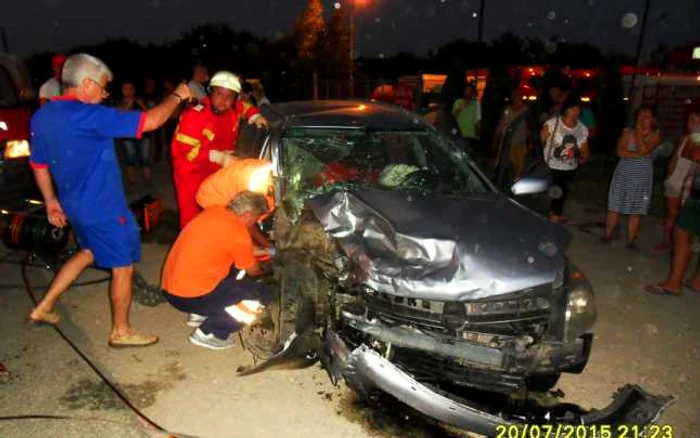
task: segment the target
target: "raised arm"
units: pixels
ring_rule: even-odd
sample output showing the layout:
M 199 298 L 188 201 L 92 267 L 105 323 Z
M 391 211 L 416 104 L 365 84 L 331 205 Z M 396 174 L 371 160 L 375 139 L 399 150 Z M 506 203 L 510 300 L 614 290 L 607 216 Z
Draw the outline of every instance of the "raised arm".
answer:
M 640 147 L 640 156 L 644 156 L 649 155 L 659 146 L 661 142 L 660 139 L 660 135 L 658 131 L 656 131 L 646 138 L 639 139 Z
M 160 104 L 149 110 L 145 111 L 145 119 L 143 127 L 143 131 L 146 132 L 156 130 L 168 120 L 173 112 L 177 109 L 181 102 L 191 99 L 194 96 L 188 86 L 184 84 L 180 84 L 173 93 L 167 96 Z
M 632 131 L 628 129 L 625 129 L 619 138 L 617 144 L 616 148 L 616 152 L 617 156 L 621 158 L 625 157 L 629 158 L 634 157 L 638 157 L 640 153 L 636 152 L 629 151 L 628 146 L 629 142 L 633 137 L 634 135 Z

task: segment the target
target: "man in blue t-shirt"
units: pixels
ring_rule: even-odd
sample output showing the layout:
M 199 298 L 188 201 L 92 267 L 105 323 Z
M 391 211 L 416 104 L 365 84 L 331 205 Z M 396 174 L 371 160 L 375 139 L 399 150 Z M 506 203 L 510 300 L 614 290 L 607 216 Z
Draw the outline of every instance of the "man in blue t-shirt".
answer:
M 159 105 L 145 112 L 116 110 L 99 104 L 109 95 L 104 89 L 112 78 L 112 73 L 101 60 L 86 54 L 78 54 L 67 58 L 62 71 L 63 95 L 44 105 L 33 117 L 31 122 L 32 140 L 31 163 L 37 183 L 44 197 L 49 223 L 61 228 L 70 223 L 81 249 L 64 264 L 57 274 L 42 300 L 30 314 L 30 320 L 39 323 L 57 324 L 58 316 L 54 309 L 55 303 L 86 268 L 93 264 L 112 270 L 110 297 L 112 310 L 112 326 L 108 344 L 113 347 L 130 347 L 151 345 L 158 341 L 156 336 L 140 333 L 130 327 L 128 316 L 132 297 L 133 266 L 140 258 L 139 229 L 127 205 L 114 146 L 114 138 L 139 138 L 143 133 L 157 129 L 167 120 L 181 102 L 193 97 L 187 85 L 181 85 Z

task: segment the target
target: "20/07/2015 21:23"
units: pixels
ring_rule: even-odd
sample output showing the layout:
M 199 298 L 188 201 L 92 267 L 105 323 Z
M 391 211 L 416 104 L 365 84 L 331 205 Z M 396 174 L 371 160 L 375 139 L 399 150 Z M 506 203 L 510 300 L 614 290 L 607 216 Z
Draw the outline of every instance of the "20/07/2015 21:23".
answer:
M 639 438 L 643 436 L 650 438 L 675 438 L 673 426 L 652 424 L 645 428 L 637 425 L 560 425 L 499 425 L 496 429 L 497 434 L 495 438 Z

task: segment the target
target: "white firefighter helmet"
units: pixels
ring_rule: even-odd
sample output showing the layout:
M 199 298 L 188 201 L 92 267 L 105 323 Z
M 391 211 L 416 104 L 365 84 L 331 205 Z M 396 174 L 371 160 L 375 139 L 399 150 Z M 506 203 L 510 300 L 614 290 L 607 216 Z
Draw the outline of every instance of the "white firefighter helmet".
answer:
M 215 73 L 211 79 L 209 85 L 211 87 L 220 87 L 228 89 L 240 94 L 241 90 L 241 83 L 240 78 L 236 75 L 230 72 L 226 71 L 220 71 Z

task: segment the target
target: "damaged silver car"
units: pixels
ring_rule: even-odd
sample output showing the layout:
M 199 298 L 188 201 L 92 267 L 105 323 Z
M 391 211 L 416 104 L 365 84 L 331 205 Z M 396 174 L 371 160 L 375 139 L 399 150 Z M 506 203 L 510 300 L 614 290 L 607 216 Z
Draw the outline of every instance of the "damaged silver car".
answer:
M 582 373 L 590 355 L 597 312 L 594 292 L 584 274 L 565 255 L 572 236 L 564 227 L 547 221 L 496 189 L 465 154 L 416 115 L 391 107 L 368 102 L 334 101 L 287 103 L 274 106 L 267 116 L 273 126 L 259 154 L 272 161 L 276 178 L 277 210 L 269 231 L 278 249 L 275 272 L 282 300 L 274 318 L 281 352 L 244 374 L 272 367 L 291 357 L 310 364 L 319 359 L 335 384 L 342 379 L 361 395 L 379 389 L 433 418 L 478 433 L 494 435 L 498 424 L 529 422 L 603 423 L 634 422 L 648 425 L 673 398 L 653 396 L 632 385 L 620 389 L 611 407 L 590 413 L 572 405 L 534 403 L 528 394 L 545 392 L 555 385 L 561 373 Z M 523 178 L 512 187 L 512 193 L 525 194 L 547 191 L 546 181 Z

